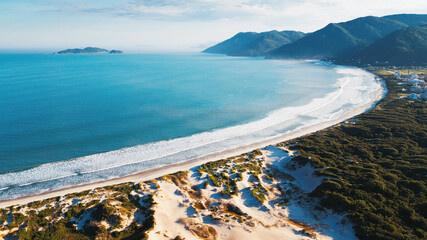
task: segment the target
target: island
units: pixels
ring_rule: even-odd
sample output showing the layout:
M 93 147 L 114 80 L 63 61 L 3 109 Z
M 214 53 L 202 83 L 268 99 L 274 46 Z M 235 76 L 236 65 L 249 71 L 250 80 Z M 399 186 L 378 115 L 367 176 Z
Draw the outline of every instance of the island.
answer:
M 55 55 L 62 54 L 123 54 L 123 51 L 119 50 L 114 50 L 108 51 L 110 50 L 94 47 L 87 47 L 83 49 L 78 48 L 62 50 L 54 53 Z
M 109 51 L 109 54 L 123 54 L 124 52 L 120 50 L 113 50 Z

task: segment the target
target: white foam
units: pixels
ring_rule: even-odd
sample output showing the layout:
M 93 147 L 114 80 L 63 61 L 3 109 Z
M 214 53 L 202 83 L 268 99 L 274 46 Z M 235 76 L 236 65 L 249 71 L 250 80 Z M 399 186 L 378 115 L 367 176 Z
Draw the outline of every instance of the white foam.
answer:
M 71 160 L 46 164 L 27 170 L 2 174 L 0 175 L 0 200 L 35 190 L 43 191 L 118 177 L 148 169 L 182 161 L 216 152 L 266 140 L 305 127 L 339 118 L 353 110 L 370 102 L 381 86 L 375 80 L 373 75 L 362 70 L 353 68 L 336 67 L 336 71 L 343 76 L 337 80 L 337 90 L 321 98 L 314 99 L 306 105 L 279 109 L 272 112 L 262 119 L 244 124 L 197 134 L 191 136 L 137 146 L 104 153 L 87 156 Z M 34 185 L 29 189 L 20 193 L 20 187 Z M 310 116 L 309 120 L 303 120 L 305 116 Z M 8 189 L 8 194 L 1 189 Z M 8 186 L 14 186 L 11 191 Z

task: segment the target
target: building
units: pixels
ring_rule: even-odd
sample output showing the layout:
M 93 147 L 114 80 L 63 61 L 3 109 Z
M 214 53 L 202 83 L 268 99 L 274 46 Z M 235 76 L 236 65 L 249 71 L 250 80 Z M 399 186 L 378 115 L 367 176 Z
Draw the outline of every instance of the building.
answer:
M 410 79 L 406 82 L 409 84 L 419 84 L 425 86 L 425 82 L 423 80 L 415 79 Z
M 407 97 L 409 100 L 418 100 L 418 95 L 414 93 L 413 93 L 411 94 Z
M 394 73 L 394 74 L 397 79 L 400 79 L 401 77 L 401 72 L 399 71 L 397 72 Z
M 416 73 L 412 73 L 408 76 L 409 78 L 410 79 L 418 79 L 419 77 Z
M 410 92 L 416 93 L 420 93 L 425 92 L 426 88 L 426 85 L 424 81 L 419 81 L 415 82 L 412 86 L 411 85 Z

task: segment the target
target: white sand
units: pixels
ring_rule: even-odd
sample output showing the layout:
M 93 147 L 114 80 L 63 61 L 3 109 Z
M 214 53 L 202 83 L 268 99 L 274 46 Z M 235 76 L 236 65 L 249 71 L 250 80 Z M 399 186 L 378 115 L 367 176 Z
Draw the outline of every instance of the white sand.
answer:
M 354 232 L 350 223 L 342 223 L 344 217 L 330 212 L 326 213 L 317 211 L 313 209 L 315 205 L 310 203 L 302 204 L 292 201 L 284 207 L 274 204 L 274 200 L 283 197 L 283 193 L 277 190 L 275 186 L 280 183 L 282 187 L 295 184 L 303 191 L 286 197 L 298 199 L 309 199 L 304 197 L 307 193 L 302 187 L 314 188 L 319 185 L 322 178 L 313 175 L 315 168 L 308 166 L 304 168 L 304 172 L 290 170 L 283 167 L 292 157 L 278 147 L 272 146 L 260 150 L 264 153 L 258 158 L 266 160 L 264 164 L 270 164 L 295 177 L 295 181 L 270 181 L 260 177 L 262 185 L 268 189 L 267 201 L 262 204 L 252 196 L 248 188 L 258 183 L 248 180 L 251 175 L 245 172 L 242 181 L 237 181 L 239 193 L 229 198 L 224 198 L 217 193 L 224 188 L 209 186 L 201 191 L 201 199 L 192 198 L 188 194 L 189 186 L 202 186 L 206 178 L 206 174 L 201 175 L 193 168 L 188 175 L 188 183 L 182 186 L 178 186 L 166 180 L 157 181 L 158 187 L 154 194 L 153 198 L 156 203 L 154 207 L 156 223 L 154 228 L 148 233 L 149 239 L 160 240 L 168 240 L 180 236 L 186 239 L 194 239 L 198 238 L 179 220 L 184 218 L 196 225 L 213 228 L 217 233 L 216 237 L 211 235 L 209 239 L 237 240 L 241 239 L 262 240 L 286 239 L 295 240 L 321 240 L 342 239 L 355 240 Z M 214 221 L 210 217 L 218 217 L 217 213 L 206 210 L 196 210 L 190 206 L 196 202 L 206 202 L 207 200 L 214 204 L 231 204 L 252 218 L 243 222 L 238 222 L 229 218 L 230 221 Z M 315 238 L 301 233 L 304 228 L 298 223 L 294 222 L 295 220 L 312 227 L 311 233 L 315 234 Z M 227 216 L 227 212 L 222 212 L 219 216 Z M 224 169 L 220 168 L 216 172 L 220 172 Z M 255 223 L 251 227 L 248 222 Z

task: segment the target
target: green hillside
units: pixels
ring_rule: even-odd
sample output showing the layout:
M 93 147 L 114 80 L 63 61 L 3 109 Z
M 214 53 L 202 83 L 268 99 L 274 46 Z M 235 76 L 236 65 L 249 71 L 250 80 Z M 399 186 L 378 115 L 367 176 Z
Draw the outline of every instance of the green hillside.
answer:
M 392 20 L 398 21 L 406 24 L 410 26 L 419 26 L 427 24 L 427 19 L 426 14 L 398 14 L 394 15 L 385 16 L 382 18 L 386 18 Z
M 320 59 L 340 56 L 354 52 L 395 31 L 399 30 L 408 26 L 407 24 L 386 18 L 382 18 L 369 16 L 355 19 L 351 21 L 339 23 L 332 23 L 321 29 L 313 33 L 308 35 L 293 43 L 285 45 L 273 51 L 266 56 L 269 58 L 283 58 L 306 59 Z
M 409 27 L 395 32 L 379 40 L 367 47 L 361 50 L 351 57 L 336 61 L 339 63 L 348 64 L 354 63 L 363 65 L 369 64 L 406 65 L 427 65 L 427 25 L 417 27 Z
M 305 35 L 301 32 L 291 31 L 269 31 L 271 32 L 253 33 L 255 32 L 239 33 L 227 40 L 205 50 L 202 52 L 209 53 L 215 53 L 224 54 L 232 56 L 263 56 L 267 53 L 281 46 L 295 41 L 299 39 Z

